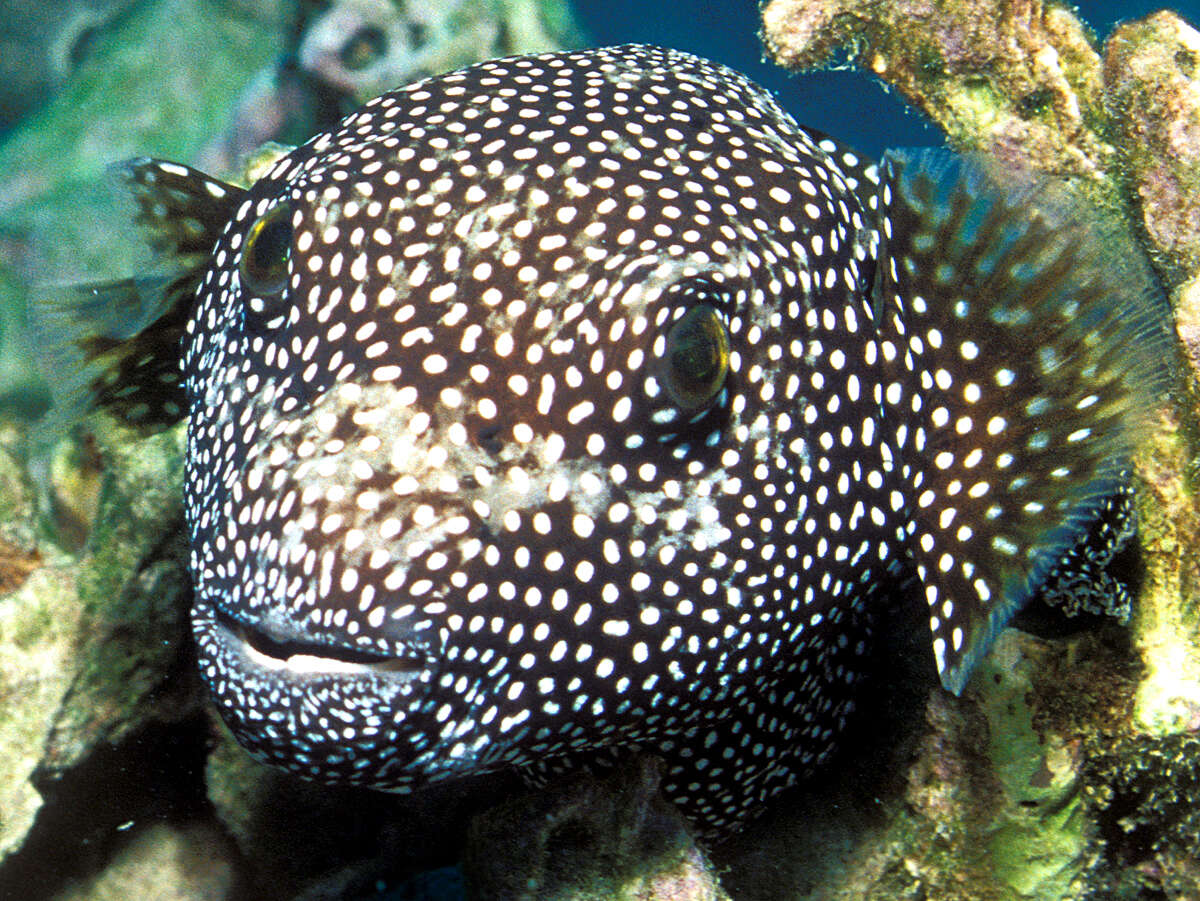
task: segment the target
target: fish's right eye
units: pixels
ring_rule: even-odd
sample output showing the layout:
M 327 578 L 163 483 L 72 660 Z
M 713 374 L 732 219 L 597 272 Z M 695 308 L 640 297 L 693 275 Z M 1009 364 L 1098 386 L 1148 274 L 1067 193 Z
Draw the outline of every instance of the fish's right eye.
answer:
M 293 234 L 291 204 L 280 203 L 256 220 L 248 231 L 243 248 L 239 269 L 242 283 L 249 292 L 261 298 L 271 298 L 282 293 L 287 286 Z
M 724 321 L 716 309 L 708 304 L 698 304 L 674 323 L 666 337 L 665 366 L 662 373 L 667 391 L 683 412 L 694 412 L 708 405 L 716 396 L 723 386 L 729 366 L 730 352 L 728 335 Z

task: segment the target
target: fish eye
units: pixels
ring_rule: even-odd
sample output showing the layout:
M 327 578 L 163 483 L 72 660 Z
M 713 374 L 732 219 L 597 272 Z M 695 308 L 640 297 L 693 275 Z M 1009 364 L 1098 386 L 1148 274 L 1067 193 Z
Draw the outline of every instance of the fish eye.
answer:
M 724 384 L 729 367 L 730 349 L 728 332 L 723 319 L 715 308 L 707 304 L 697 304 L 673 324 L 667 334 L 662 376 L 668 393 L 683 412 L 692 412 L 706 406 L 717 396 Z
M 280 203 L 255 221 L 248 231 L 242 252 L 239 270 L 243 285 L 251 292 L 260 297 L 270 297 L 280 294 L 287 285 L 293 233 L 291 205 L 286 203 Z

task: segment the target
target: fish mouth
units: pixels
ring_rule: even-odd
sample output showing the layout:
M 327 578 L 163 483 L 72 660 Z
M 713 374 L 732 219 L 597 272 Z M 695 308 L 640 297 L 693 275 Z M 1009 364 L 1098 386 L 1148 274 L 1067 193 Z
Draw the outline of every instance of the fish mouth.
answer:
M 326 676 L 346 678 L 375 676 L 402 682 L 416 681 L 430 669 L 428 660 L 421 654 L 393 655 L 347 647 L 340 647 L 279 633 L 267 627 L 248 624 L 217 608 L 212 624 L 218 640 L 253 668 L 282 675 L 302 678 Z

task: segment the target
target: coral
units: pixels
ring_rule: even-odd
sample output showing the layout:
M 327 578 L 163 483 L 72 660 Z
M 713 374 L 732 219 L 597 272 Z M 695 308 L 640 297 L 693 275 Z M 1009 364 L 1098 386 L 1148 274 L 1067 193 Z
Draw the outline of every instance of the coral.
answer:
M 1200 34 L 1175 13 L 1164 12 L 1117 27 L 1103 48 L 1069 8 L 1036 0 L 966 0 L 944 3 L 914 0 L 879 5 L 863 0 L 770 0 L 762 6 L 763 40 L 775 62 L 799 70 L 825 65 L 841 55 L 891 85 L 941 127 L 956 149 L 984 151 L 1045 172 L 1086 177 L 1097 185 L 1096 196 L 1118 207 L 1120 196 L 1130 196 L 1155 259 L 1170 270 L 1172 287 L 1197 274 L 1200 225 L 1200 167 L 1200 91 L 1197 86 Z
M 952 837 L 972 809 L 998 823 L 1011 800 L 1028 809 L 1031 818 L 1015 817 L 988 837 L 991 874 L 1009 887 L 1004 897 L 1108 897 L 1144 889 L 1182 898 L 1195 895 L 1200 864 L 1195 843 L 1195 734 L 1200 725 L 1200 570 L 1193 550 L 1200 545 L 1200 516 L 1190 476 L 1195 472 L 1200 334 L 1200 35 L 1175 13 L 1165 12 L 1119 26 L 1102 49 L 1070 9 L 1033 0 L 904 1 L 898 2 L 771 0 L 762 9 L 764 41 L 777 62 L 799 68 L 826 64 L 840 54 L 886 81 L 940 125 L 956 148 L 987 151 L 1030 167 L 1082 178 L 1092 197 L 1139 234 L 1170 294 L 1182 351 L 1177 406 L 1164 402 L 1158 427 L 1146 436 L 1135 459 L 1141 569 L 1126 645 L 1096 655 L 1095 633 L 1084 631 L 1055 642 L 1066 655 L 1044 655 L 1024 691 L 1010 692 L 1011 675 L 992 683 L 1005 652 L 1005 640 L 976 676 L 964 700 L 989 718 L 991 742 L 979 763 L 1005 788 L 999 795 L 970 797 L 971 771 L 956 767 L 954 747 L 941 749 L 923 802 Z M 913 845 L 914 867 L 936 878 L 973 866 L 975 848 L 968 842 L 941 860 Z
M 200 710 L 201 690 L 187 648 L 189 588 L 184 562 L 180 500 L 172 487 L 182 467 L 181 431 L 168 432 L 138 444 L 117 427 L 100 423 L 92 432 L 106 468 L 93 506 L 78 509 L 88 541 L 77 556 L 44 536 L 45 523 L 33 505 L 36 491 L 7 454 L 0 470 L 0 493 L 14 501 L 0 529 L 6 550 L 0 573 L 0 693 L 5 714 L 0 719 L 0 888 L 48 877 L 46 867 L 70 873 L 72 865 L 58 858 L 76 842 L 94 842 L 97 848 L 110 846 L 112 828 L 154 806 L 166 811 L 186 788 L 165 790 L 164 784 L 186 785 L 184 772 L 203 747 L 179 754 L 176 741 L 195 742 L 193 724 Z M 56 486 L 80 484 L 69 446 L 60 452 L 68 458 L 52 468 L 76 475 Z M 69 815 L 73 807 L 91 810 L 87 818 Z M 141 786 L 127 784 L 134 773 Z M 152 802 L 144 792 L 159 793 Z
M 360 104 L 382 92 L 432 74 L 438 74 L 491 57 L 548 50 L 577 43 L 577 31 L 571 23 L 568 8 L 557 0 L 458 0 L 397 3 L 386 0 L 337 0 L 307 23 L 297 51 L 301 69 Z
M 1105 101 L 1115 132 L 1114 136 L 1126 177 L 1137 197 L 1145 232 L 1158 257 L 1180 273 L 1200 272 L 1200 34 L 1172 12 L 1161 12 L 1140 21 L 1125 23 L 1117 28 L 1105 47 L 1104 71 L 1106 91 Z
M 1171 898 L 1188 898 L 1200 895 L 1200 737 L 1182 732 L 1162 738 L 1128 736 L 1088 760 L 1084 775 L 1105 846 L 1105 857 L 1090 886 L 1093 897 L 1101 898 L 1138 891 L 1158 891 Z
M 762 8 L 763 40 L 773 60 L 786 67 L 803 69 L 825 65 L 844 52 L 856 64 L 882 78 L 942 128 L 955 148 L 985 150 L 1006 160 L 1061 174 L 1095 175 L 1107 169 L 1114 151 L 1103 136 L 1103 98 L 1099 59 L 1087 29 L 1068 9 L 1034 0 L 961 0 L 951 3 L 914 0 L 883 4 L 862 0 L 815 2 L 808 0 L 771 0 Z
M 242 94 L 226 131 L 209 144 L 199 159 L 212 172 L 234 168 L 241 156 L 268 140 L 298 142 L 327 127 L 365 101 L 395 87 L 496 56 L 537 52 L 580 44 L 581 39 L 568 4 L 563 0 L 338 0 L 325 4 L 303 3 L 282 64 L 273 64 L 260 71 Z
M 76 881 L 58 895 L 56 901 L 123 901 L 130 898 L 151 898 L 157 901 L 188 901 L 229 897 L 234 883 L 234 872 L 227 855 L 222 853 L 225 839 L 208 824 L 189 824 L 179 828 L 164 824 L 156 824 L 137 834 L 115 857 L 112 866 L 97 876 Z

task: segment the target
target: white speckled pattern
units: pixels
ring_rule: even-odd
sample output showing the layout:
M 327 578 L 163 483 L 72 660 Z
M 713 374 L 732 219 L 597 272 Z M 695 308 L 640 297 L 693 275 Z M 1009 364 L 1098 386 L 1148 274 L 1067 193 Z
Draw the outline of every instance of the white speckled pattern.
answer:
M 880 170 L 794 124 L 766 93 L 726 68 L 672 50 L 624 47 L 489 62 L 388 93 L 285 157 L 248 192 L 225 189 L 177 165 L 138 160 L 129 181 L 151 200 L 182 179 L 226 206 L 229 218 L 205 267 L 186 329 L 183 366 L 190 418 L 186 486 L 201 666 L 223 717 L 254 754 L 308 777 L 404 791 L 433 780 L 508 767 L 553 770 L 604 751 L 650 750 L 668 761 L 664 792 L 707 829 L 727 828 L 828 755 L 850 711 L 874 608 L 909 591 L 927 603 L 933 651 L 945 684 L 957 691 L 994 634 L 1101 515 L 1129 518 L 1128 498 L 1115 481 L 1140 411 L 1159 390 L 1152 296 L 1100 251 L 1107 239 L 1022 187 L 1006 193 L 973 168 L 898 154 Z M 1106 545 L 1130 529 L 1100 531 Z

